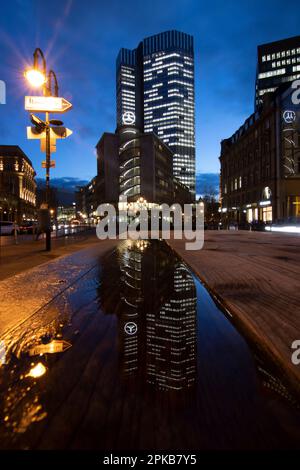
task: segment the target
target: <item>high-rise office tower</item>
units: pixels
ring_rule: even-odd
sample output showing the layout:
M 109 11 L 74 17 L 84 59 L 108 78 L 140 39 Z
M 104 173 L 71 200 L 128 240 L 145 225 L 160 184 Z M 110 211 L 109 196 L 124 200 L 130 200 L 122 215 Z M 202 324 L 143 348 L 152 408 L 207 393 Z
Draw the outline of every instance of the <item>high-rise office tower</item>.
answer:
M 122 116 L 124 116 L 128 113 L 133 113 L 135 116 L 136 110 L 136 87 L 135 83 L 136 79 L 136 50 L 120 49 L 120 51 L 117 60 L 116 90 L 117 102 L 117 126 L 121 126 L 123 124 L 122 120 Z
M 261 102 L 263 95 L 268 92 L 274 92 L 278 86 L 283 83 L 290 82 L 296 79 L 300 78 L 300 36 L 290 38 L 265 44 L 258 46 L 257 61 L 256 90 L 255 88 L 255 107 L 258 108 Z
M 193 37 L 187 34 L 176 31 L 169 31 L 144 39 L 135 50 L 121 49 L 117 59 L 117 125 L 136 123 L 144 132 L 154 132 L 165 143 L 169 146 L 173 153 L 173 174 L 183 183 L 188 186 L 191 192 L 195 194 L 195 129 L 194 90 L 194 56 Z

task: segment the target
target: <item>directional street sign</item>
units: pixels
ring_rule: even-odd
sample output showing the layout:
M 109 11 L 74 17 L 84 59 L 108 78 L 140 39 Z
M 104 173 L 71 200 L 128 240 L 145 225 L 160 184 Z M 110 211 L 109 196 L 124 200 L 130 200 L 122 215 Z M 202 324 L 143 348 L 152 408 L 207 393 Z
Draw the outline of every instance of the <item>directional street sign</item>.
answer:
M 72 344 L 65 340 L 53 340 L 49 343 L 45 344 L 39 344 L 32 347 L 29 351 L 29 355 L 32 356 L 43 354 L 50 354 L 63 352 L 68 349 L 72 346 Z
M 50 139 L 52 140 L 59 139 L 63 139 L 69 137 L 74 132 L 69 129 L 64 127 L 55 126 L 50 128 Z M 36 128 L 37 127 L 29 126 L 27 128 L 27 138 L 30 139 L 45 139 L 46 137 L 46 131 L 39 132 Z
M 45 153 L 46 151 L 46 140 L 45 138 L 41 138 L 40 143 L 40 149 L 42 153 Z M 52 153 L 56 152 L 56 139 L 50 139 L 50 152 Z
M 50 163 L 50 168 L 55 168 L 56 166 L 56 162 L 55 160 L 51 160 Z M 47 164 L 46 166 L 46 161 L 42 161 L 42 168 L 46 168 Z
M 62 139 L 69 137 L 74 132 L 69 129 L 61 126 L 55 126 L 50 128 L 50 134 L 51 138 Z
M 31 126 L 27 126 L 27 139 L 42 139 L 46 137 L 46 131 L 39 132 L 36 128 L 37 127 Z
M 63 113 L 67 111 L 72 108 L 72 104 L 63 97 L 39 96 L 25 96 L 25 110 L 31 111 L 42 112 Z

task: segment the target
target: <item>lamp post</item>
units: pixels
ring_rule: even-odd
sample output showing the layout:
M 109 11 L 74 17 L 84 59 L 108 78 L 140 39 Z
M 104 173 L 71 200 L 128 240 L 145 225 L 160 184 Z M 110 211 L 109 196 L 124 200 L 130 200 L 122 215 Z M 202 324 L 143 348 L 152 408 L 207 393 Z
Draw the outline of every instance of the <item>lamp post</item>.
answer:
M 27 79 L 30 85 L 36 88 L 42 88 L 44 96 L 53 96 L 58 97 L 58 81 L 55 73 L 52 69 L 47 73 L 46 61 L 43 53 L 40 48 L 36 48 L 33 55 L 33 68 L 27 69 L 24 73 L 25 78 Z M 45 164 L 46 174 L 46 203 L 48 211 L 48 216 L 49 222 L 46 231 L 46 250 L 51 251 L 51 237 L 50 214 L 49 210 L 50 200 L 50 178 L 51 156 L 50 129 L 49 112 L 45 112 L 45 117 L 44 128 L 46 136 L 45 143 L 46 165 Z M 54 81 L 54 95 L 52 92 L 52 78 Z M 39 57 L 42 63 L 40 67 L 39 63 Z

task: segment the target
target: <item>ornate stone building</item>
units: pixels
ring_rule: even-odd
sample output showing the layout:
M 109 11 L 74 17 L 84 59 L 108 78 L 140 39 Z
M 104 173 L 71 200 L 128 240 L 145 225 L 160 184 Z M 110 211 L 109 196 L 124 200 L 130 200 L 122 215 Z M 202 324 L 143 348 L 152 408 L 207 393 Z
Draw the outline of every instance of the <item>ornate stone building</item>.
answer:
M 0 145 L 0 220 L 16 221 L 19 223 L 24 219 L 30 219 L 34 218 L 36 201 L 36 187 L 35 176 L 36 174 L 31 161 L 21 149 L 18 145 Z
M 251 115 L 237 131 L 229 138 L 221 141 L 221 209 L 224 221 L 231 222 L 243 223 L 300 222 L 300 106 L 293 104 L 291 97 L 294 90 L 290 87 L 283 85 L 274 93 L 265 93 L 263 105 L 260 110 Z

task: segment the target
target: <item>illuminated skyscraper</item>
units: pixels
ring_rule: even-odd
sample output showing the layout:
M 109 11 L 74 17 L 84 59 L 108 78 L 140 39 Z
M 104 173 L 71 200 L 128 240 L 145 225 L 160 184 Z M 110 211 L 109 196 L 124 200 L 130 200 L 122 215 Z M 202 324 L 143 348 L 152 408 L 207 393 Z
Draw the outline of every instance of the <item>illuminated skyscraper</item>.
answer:
M 263 95 L 269 92 L 273 92 L 283 83 L 291 82 L 296 79 L 300 78 L 300 36 L 290 38 L 258 46 L 257 59 L 257 74 L 256 79 L 255 102 L 256 109 L 261 104 Z
M 136 66 L 135 68 L 136 60 L 136 50 L 121 49 L 118 55 L 117 60 L 117 71 L 116 82 L 117 86 L 116 90 L 117 102 L 117 126 L 121 126 L 123 124 L 122 117 L 128 112 L 136 113 L 135 106 L 135 100 L 136 102 L 135 93 L 135 76 Z
M 156 133 L 161 140 L 169 146 L 173 153 L 173 174 L 183 183 L 188 186 L 191 192 L 195 194 L 195 143 L 194 88 L 194 58 L 193 37 L 187 34 L 176 31 L 169 31 L 144 39 L 135 50 L 121 49 L 117 61 L 117 125 L 131 124 L 130 119 L 134 119 L 136 123 L 145 133 L 150 132 Z

